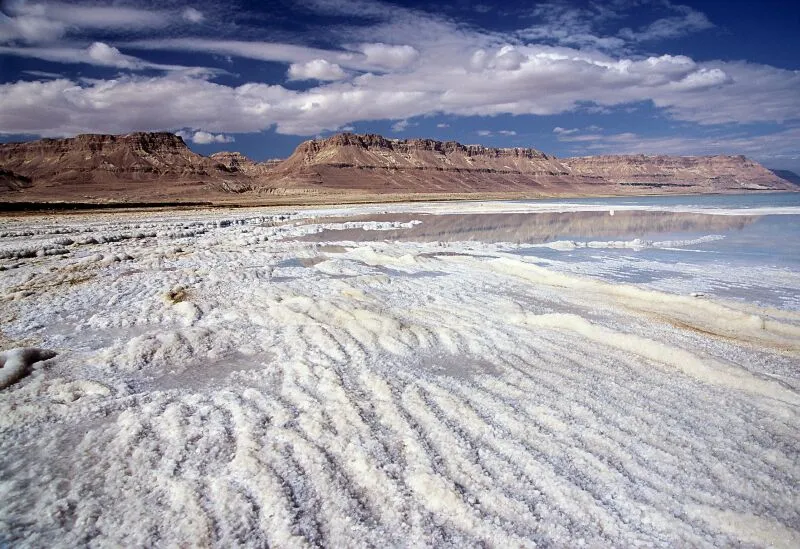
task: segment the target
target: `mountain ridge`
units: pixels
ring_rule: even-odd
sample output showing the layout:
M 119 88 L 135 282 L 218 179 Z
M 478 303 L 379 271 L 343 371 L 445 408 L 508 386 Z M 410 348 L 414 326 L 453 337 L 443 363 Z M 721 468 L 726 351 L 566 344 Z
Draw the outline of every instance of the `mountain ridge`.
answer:
M 288 158 L 280 161 L 255 162 L 238 152 L 226 151 L 205 156 L 192 152 L 180 136 L 167 132 L 136 132 L 123 135 L 84 134 L 69 138 L 0 144 L 0 169 L 8 172 L 0 189 L 0 200 L 162 200 L 260 201 L 277 197 L 326 197 L 347 200 L 346 196 L 510 194 L 537 196 L 629 194 L 679 192 L 731 192 L 753 190 L 797 190 L 796 186 L 751 160 L 739 155 L 693 156 L 641 155 L 605 155 L 562 159 L 533 148 L 498 148 L 429 139 L 390 139 L 377 134 L 343 133 L 302 142 Z

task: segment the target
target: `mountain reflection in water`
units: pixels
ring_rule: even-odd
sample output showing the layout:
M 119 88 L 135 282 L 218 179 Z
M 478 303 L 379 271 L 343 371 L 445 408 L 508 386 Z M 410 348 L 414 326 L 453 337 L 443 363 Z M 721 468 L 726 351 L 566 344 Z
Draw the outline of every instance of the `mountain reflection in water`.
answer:
M 738 216 L 632 210 L 551 213 L 461 214 L 434 215 L 426 214 L 384 214 L 343 218 L 315 219 L 314 223 L 361 222 L 365 221 L 404 222 L 419 220 L 423 222 L 408 228 L 374 231 L 353 228 L 338 230 L 329 229 L 301 238 L 307 241 L 365 241 L 388 240 L 429 242 L 434 241 L 477 241 L 491 243 L 501 242 L 535 244 L 565 239 L 578 240 L 600 238 L 628 239 L 661 237 L 671 234 L 701 233 L 706 234 L 741 230 L 758 220 L 759 216 L 746 215 Z

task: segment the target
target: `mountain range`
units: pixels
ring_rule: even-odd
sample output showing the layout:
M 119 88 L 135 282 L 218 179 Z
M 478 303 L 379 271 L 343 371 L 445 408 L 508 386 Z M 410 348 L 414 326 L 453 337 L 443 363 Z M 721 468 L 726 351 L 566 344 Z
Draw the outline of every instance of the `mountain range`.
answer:
M 725 193 L 798 190 L 794 174 L 769 170 L 744 156 L 716 156 L 610 155 L 560 159 L 532 148 L 495 148 L 426 139 L 390 139 L 374 134 L 360 135 L 345 133 L 301 143 L 290 157 L 280 161 L 254 162 L 238 152 L 219 152 L 205 157 L 190 150 L 180 136 L 163 132 L 151 133 L 139 132 L 120 136 L 88 134 L 69 138 L 0 144 L 0 203 L 163 203 L 202 202 L 226 204 L 313 203 L 420 199 L 424 198 L 586 196 L 681 193 Z

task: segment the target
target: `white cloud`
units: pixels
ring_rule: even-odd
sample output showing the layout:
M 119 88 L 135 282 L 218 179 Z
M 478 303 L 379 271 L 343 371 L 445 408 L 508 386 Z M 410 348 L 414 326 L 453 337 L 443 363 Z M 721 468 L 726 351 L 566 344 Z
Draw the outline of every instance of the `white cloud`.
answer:
M 555 127 L 553 131 L 557 136 L 558 141 L 563 142 L 571 142 L 575 143 L 599 141 L 607 138 L 598 132 L 603 131 L 600 126 L 592 125 L 583 129 L 575 128 L 567 129 L 560 127 Z
M 25 74 L 39 78 L 47 78 L 51 79 L 58 78 L 63 78 L 63 74 L 51 72 L 34 70 L 26 70 L 21 72 Z
M 66 3 L 42 1 L 34 2 L 20 0 L 3 3 L 6 15 L 0 12 L 0 43 L 17 45 L 20 41 L 31 44 L 54 44 L 68 34 L 85 34 L 94 31 L 117 32 L 144 32 L 160 30 L 180 22 L 199 23 L 205 20 L 203 13 L 194 8 L 188 7 L 180 11 L 147 9 L 117 5 L 99 5 L 95 2 L 91 3 L 70 2 Z
M 382 43 L 367 43 L 359 45 L 359 48 L 364 55 L 367 64 L 386 69 L 400 69 L 406 67 L 415 61 L 420 53 L 410 45 L 389 45 Z
M 166 39 L 147 39 L 128 42 L 126 46 L 137 49 L 171 51 L 204 52 L 264 61 L 272 61 L 292 63 L 307 63 L 318 59 L 322 59 L 345 66 L 351 67 L 348 61 L 355 61 L 356 55 L 350 52 L 329 50 L 283 43 L 271 42 L 207 39 L 202 38 L 170 38 Z M 363 67 L 363 63 L 356 63 L 356 68 Z
M 11 16 L 33 17 L 75 27 L 87 29 L 141 29 L 160 28 L 169 24 L 170 17 L 166 13 L 153 10 L 139 9 L 120 6 L 106 6 L 91 4 L 44 2 L 15 2 L 8 5 Z
M 676 38 L 712 28 L 713 24 L 705 14 L 685 5 L 674 4 L 667 0 L 638 0 L 634 2 L 597 2 L 579 7 L 565 2 L 538 2 L 530 14 L 536 19 L 536 23 L 516 33 L 521 39 L 539 41 L 566 46 L 595 49 L 610 52 L 625 52 L 630 50 L 630 44 Z M 619 28 L 620 23 L 637 10 L 647 10 L 648 14 L 658 14 L 665 15 L 636 30 L 627 27 Z M 615 27 L 620 30 L 608 32 Z
M 185 140 L 189 140 L 196 144 L 214 144 L 231 143 L 235 141 L 234 137 L 223 134 L 213 134 L 202 130 L 193 132 L 181 131 L 175 133 Z
M 90 59 L 101 65 L 114 66 L 122 68 L 133 68 L 140 60 L 135 60 L 123 54 L 116 48 L 100 42 L 95 42 L 86 49 L 87 53 Z
M 638 41 L 650 41 L 675 38 L 714 27 L 713 23 L 702 13 L 685 6 L 672 6 L 682 14 L 656 20 L 638 31 L 634 31 L 628 28 L 624 28 L 619 32 L 619 36 L 627 40 Z
M 16 17 L 0 19 L 0 43 L 8 43 L 13 41 L 20 40 L 29 43 L 52 42 L 61 38 L 66 32 L 66 25 L 58 21 L 54 21 L 41 17 L 24 15 Z
M 304 63 L 292 63 L 289 68 L 288 73 L 289 80 L 304 80 L 313 79 L 325 81 L 331 81 L 340 80 L 348 76 L 339 65 L 327 61 L 323 59 L 317 59 Z
M 333 14 L 356 13 L 376 19 L 374 26 L 335 28 L 326 36 L 334 46 L 327 49 L 277 42 L 264 42 L 211 38 L 145 38 L 124 43 L 98 42 L 86 48 L 68 44 L 37 48 L 13 45 L 0 52 L 58 61 L 90 63 L 127 70 L 126 77 L 82 83 L 58 79 L 35 87 L 23 82 L 0 85 L 0 102 L 9 109 L 0 109 L 0 129 L 9 133 L 65 134 L 74 131 L 107 131 L 110 126 L 125 132 L 137 129 L 203 128 L 207 132 L 230 133 L 274 128 L 280 133 L 308 135 L 334 130 L 361 121 L 384 120 L 402 121 L 425 115 L 447 116 L 550 115 L 573 111 L 606 113 L 645 104 L 654 106 L 666 117 L 703 124 L 797 120 L 800 109 L 800 72 L 741 62 L 698 62 L 686 56 L 604 53 L 590 46 L 567 47 L 530 43 L 459 24 L 452 20 L 383 3 L 346 0 L 317 0 L 315 8 Z M 299 90 L 259 83 L 230 86 L 207 81 L 208 69 L 197 68 L 193 75 L 178 67 L 162 67 L 175 73 L 156 78 L 133 77 L 129 71 L 161 67 L 126 53 L 134 49 L 199 52 L 285 63 L 290 78 L 317 79 L 310 88 Z M 134 25 L 148 22 L 139 11 L 107 12 L 106 20 Z M 584 16 L 563 9 L 553 21 L 563 21 L 568 29 L 580 30 Z M 591 6 L 592 13 L 612 22 L 621 3 Z M 666 3 L 670 16 L 686 18 L 691 13 Z M 181 22 L 180 11 L 168 11 L 173 16 Z M 583 134 L 599 134 L 599 130 L 585 130 Z M 25 17 L 44 17 L 32 12 Z
M 35 58 L 53 62 L 68 63 L 80 63 L 131 70 L 143 70 L 148 69 L 170 71 L 192 71 L 197 69 L 181 66 L 151 63 L 135 57 L 123 54 L 116 48 L 101 42 L 95 42 L 86 48 L 62 47 L 14 47 L 0 46 L 0 54 Z
M 194 8 L 190 7 L 186 7 L 182 12 L 183 19 L 191 23 L 202 23 L 205 18 L 202 12 Z
M 410 127 L 416 126 L 416 123 L 411 123 L 408 119 L 404 119 L 394 123 L 391 127 L 392 132 L 403 132 Z
M 440 123 L 435 126 L 438 128 L 449 128 L 450 126 L 449 124 L 445 123 Z
M 516 136 L 517 132 L 513 130 L 503 130 L 493 131 L 483 129 L 485 130 L 476 130 L 476 134 L 480 136 L 485 137 L 497 135 L 508 136 Z
M 600 141 L 606 138 L 606 137 L 600 134 L 583 134 L 581 135 L 562 135 L 558 137 L 558 140 L 562 142 L 576 142 L 574 143 Z
M 292 44 L 275 42 L 206 39 L 202 38 L 167 38 L 165 39 L 146 39 L 127 42 L 125 46 L 136 49 L 170 51 L 204 52 L 258 60 L 284 62 L 300 65 L 322 61 L 340 67 L 361 71 L 385 72 L 390 69 L 398 69 L 406 66 L 418 56 L 418 52 L 409 46 L 388 46 L 384 44 L 362 44 L 354 46 L 347 46 L 351 49 L 329 50 Z
M 0 111 L 0 128 L 9 133 L 68 133 L 74 126 L 83 131 L 100 130 L 118 120 L 123 133 L 131 130 L 120 122 L 140 128 L 200 127 L 215 132 L 259 131 L 274 126 L 282 133 L 309 135 L 361 121 L 384 119 L 402 120 L 429 114 L 466 115 L 527 114 L 558 114 L 588 103 L 610 108 L 648 100 L 677 119 L 709 124 L 732 122 L 781 121 L 797 118 L 800 107 L 800 73 L 745 63 L 697 63 L 685 57 L 658 56 L 640 60 L 620 59 L 568 49 L 530 46 L 518 49 L 527 58 L 515 72 L 487 67 L 480 71 L 466 70 L 472 51 L 460 51 L 462 66 L 455 57 L 446 66 L 432 57 L 411 73 L 364 74 L 346 82 L 325 83 L 307 90 L 293 91 L 279 86 L 253 83 L 232 87 L 180 75 L 146 79 L 130 77 L 81 85 L 59 79 L 49 83 L 51 87 L 27 87 L 29 83 L 13 83 L 0 86 L 0 102 L 9 107 Z M 713 87 L 676 85 L 695 74 L 701 82 L 710 74 L 726 74 L 724 83 Z M 12 117 L 16 99 L 21 101 L 20 108 L 29 108 L 30 121 L 20 115 Z M 95 61 L 117 62 L 116 52 L 103 49 L 104 55 L 96 55 Z M 51 112 L 60 113 L 51 121 L 46 114 Z

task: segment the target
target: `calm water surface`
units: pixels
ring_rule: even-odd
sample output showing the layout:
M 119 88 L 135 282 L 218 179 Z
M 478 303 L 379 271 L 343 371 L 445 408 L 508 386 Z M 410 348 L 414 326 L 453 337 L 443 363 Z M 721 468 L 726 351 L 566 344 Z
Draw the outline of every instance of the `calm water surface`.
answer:
M 348 221 L 421 221 L 415 226 L 384 231 L 366 231 L 362 229 L 326 230 L 305 238 L 314 241 L 421 241 L 502 243 L 513 244 L 510 252 L 540 259 L 553 268 L 608 280 L 647 285 L 661 290 L 681 293 L 698 291 L 721 297 L 792 309 L 800 309 L 800 192 L 744 195 L 703 195 L 656 197 L 596 198 L 537 201 L 532 204 L 563 204 L 566 208 L 608 206 L 604 211 L 573 211 L 540 213 L 400 214 L 380 214 L 355 217 Z M 781 208 L 781 214 L 762 214 L 765 209 Z

